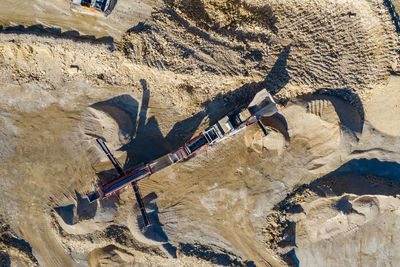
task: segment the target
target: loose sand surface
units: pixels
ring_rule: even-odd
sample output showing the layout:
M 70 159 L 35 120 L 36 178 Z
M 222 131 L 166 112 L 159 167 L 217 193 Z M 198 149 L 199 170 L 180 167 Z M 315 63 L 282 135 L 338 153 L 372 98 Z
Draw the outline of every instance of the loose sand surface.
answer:
M 0 167 L 0 265 L 23 266 L 288 266 L 372 266 L 396 264 L 400 256 L 398 245 L 400 178 L 400 75 L 398 1 L 369 0 L 273 0 L 215 1 L 211 0 L 141 1 L 119 0 L 112 14 L 107 19 L 70 12 L 67 1 L 7 1 L 0 11 Z M 139 184 L 153 225 L 144 230 L 131 187 L 113 197 L 89 205 L 84 195 L 117 175 L 95 141 L 96 136 L 104 137 L 116 157 L 128 169 L 141 162 L 148 162 L 173 151 L 235 107 L 248 103 L 256 93 L 265 88 L 272 94 L 278 104 L 279 114 L 263 119 L 270 133 L 266 138 L 255 125 L 197 155 L 151 176 Z

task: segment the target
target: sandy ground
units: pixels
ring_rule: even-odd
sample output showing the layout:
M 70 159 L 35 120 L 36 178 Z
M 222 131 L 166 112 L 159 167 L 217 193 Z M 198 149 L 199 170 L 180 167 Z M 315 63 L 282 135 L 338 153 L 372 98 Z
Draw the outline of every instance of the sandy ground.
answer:
M 0 186 L 3 193 L 0 202 L 1 220 L 0 261 L 10 265 L 71 266 L 187 266 L 231 265 L 264 266 L 379 265 L 399 262 L 396 246 L 400 168 L 400 80 L 399 37 L 392 7 L 388 8 L 388 1 L 280 1 L 145 1 L 118 1 L 116 8 L 108 18 L 93 17 L 70 12 L 65 1 L 36 1 L 8 4 L 0 12 L 0 22 L 4 29 L 0 33 Z M 84 195 L 116 174 L 94 142 L 94 136 L 102 136 L 127 169 L 142 161 L 150 161 L 172 151 L 237 105 L 245 103 L 264 87 L 272 93 L 279 105 L 279 114 L 264 121 L 271 133 L 265 139 L 257 128 L 253 127 L 189 160 L 173 166 L 140 183 L 154 226 L 144 231 L 131 188 L 115 197 L 89 205 Z M 346 255 L 342 259 L 331 255 Z M 395 9 L 400 2 L 393 1 Z M 35 15 L 26 16 L 28 10 Z
M 99 38 L 109 37 L 113 38 L 120 39 L 125 32 L 136 24 L 149 18 L 154 7 L 157 7 L 161 2 L 150 0 L 138 1 L 118 0 L 113 12 L 106 18 L 102 16 L 92 16 L 71 11 L 69 1 L 67 0 L 44 1 L 40 0 L 26 1 L 16 1 L 6 0 L 2 2 L 2 8 L 0 11 L 0 23 L 4 29 L 12 30 L 21 27 L 39 27 L 47 29 L 50 32 L 67 32 L 71 35 L 87 35 Z

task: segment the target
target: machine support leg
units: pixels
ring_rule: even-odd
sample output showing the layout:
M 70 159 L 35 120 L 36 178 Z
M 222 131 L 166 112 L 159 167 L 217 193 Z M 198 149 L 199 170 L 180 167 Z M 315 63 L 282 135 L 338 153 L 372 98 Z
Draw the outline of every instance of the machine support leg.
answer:
M 148 215 L 145 209 L 144 203 L 142 199 L 141 194 L 139 190 L 139 187 L 134 183 L 132 183 L 132 184 L 135 194 L 139 208 L 143 218 L 145 228 L 146 227 L 152 224 L 151 223 Z

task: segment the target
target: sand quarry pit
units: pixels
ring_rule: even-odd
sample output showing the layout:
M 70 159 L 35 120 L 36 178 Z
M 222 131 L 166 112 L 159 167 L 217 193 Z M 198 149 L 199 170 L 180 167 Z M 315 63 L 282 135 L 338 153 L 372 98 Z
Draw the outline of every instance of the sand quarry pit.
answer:
M 119 0 L 112 14 L 107 19 L 70 12 L 66 1 L 10 1 L 0 11 L 0 176 L 0 266 L 364 266 L 397 265 L 400 255 L 398 245 L 400 178 L 400 84 L 399 1 L 377 0 L 364 1 L 330 0 L 140 1 Z M 140 183 L 147 211 L 154 224 L 145 230 L 131 187 L 113 197 L 89 204 L 85 195 L 117 174 L 95 142 L 96 137 L 103 137 L 120 162 L 128 169 L 141 162 L 149 162 L 174 150 L 235 107 L 247 103 L 261 89 L 268 89 L 278 104 L 279 113 L 263 120 L 270 133 L 265 139 L 255 125 L 190 159 L 167 168 Z

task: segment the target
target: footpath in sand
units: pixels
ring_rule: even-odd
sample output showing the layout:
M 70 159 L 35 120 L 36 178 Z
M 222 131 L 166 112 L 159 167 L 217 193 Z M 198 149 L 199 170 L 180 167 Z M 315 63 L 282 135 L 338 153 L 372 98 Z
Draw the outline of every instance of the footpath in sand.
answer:
M 384 264 L 398 262 L 398 250 L 393 242 L 397 237 L 400 150 L 399 117 L 399 37 L 393 9 L 388 8 L 389 1 L 311 0 L 184 1 L 146 2 L 138 12 L 144 16 L 128 19 L 117 9 L 106 20 L 71 13 L 63 2 L 55 1 L 52 5 L 36 0 L 34 4 L 36 21 L 25 19 L 26 7 L 19 10 L 0 10 L 0 18 L 3 28 L 0 33 L 0 171 L 2 235 L 0 239 L 1 262 L 12 265 L 71 266 L 141 265 L 148 266 L 208 266 L 212 264 L 262 266 L 282 266 L 288 265 L 317 266 L 324 262 L 336 265 Z M 187 161 L 173 166 L 140 183 L 154 227 L 143 232 L 132 189 L 128 189 L 116 197 L 89 206 L 84 195 L 115 174 L 103 154 L 96 146 L 94 136 L 105 137 L 110 148 L 127 168 L 142 161 L 147 162 L 173 150 L 236 106 L 245 103 L 264 87 L 273 95 L 279 105 L 279 114 L 265 121 L 271 134 L 265 139 L 255 126 Z M 133 11 L 140 2 L 119 0 L 116 8 Z M 95 35 L 97 39 L 45 30 L 56 27 L 63 31 L 76 30 L 83 35 Z M 42 27 L 8 28 L 17 25 L 30 26 L 40 23 Z M 342 258 L 331 255 L 347 255 Z

